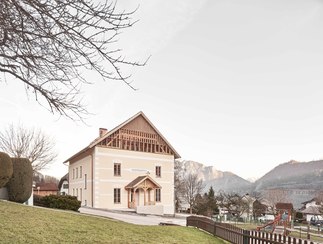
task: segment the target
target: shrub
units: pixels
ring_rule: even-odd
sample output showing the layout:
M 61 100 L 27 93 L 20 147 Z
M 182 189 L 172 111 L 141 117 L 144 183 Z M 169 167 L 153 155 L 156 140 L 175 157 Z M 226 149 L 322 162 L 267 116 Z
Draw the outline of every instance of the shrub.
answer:
M 33 199 L 33 205 L 37 206 L 46 207 L 42 205 L 42 199 L 43 197 L 39 195 L 36 195 L 34 192 Z
M 34 205 L 50 208 L 52 208 L 68 210 L 78 211 L 81 205 L 81 202 L 76 199 L 78 198 L 74 196 L 64 195 L 59 195 L 39 196 L 35 195 L 37 196 L 34 196 Z
M 28 200 L 31 195 L 32 191 L 32 180 L 33 172 L 31 164 L 29 160 L 25 158 L 12 158 L 13 172 L 12 176 L 8 183 L 7 184 L 9 201 L 13 201 L 15 202 L 22 203 Z
M 7 184 L 13 173 L 13 168 L 12 161 L 8 154 L 4 153 L 5 152 L 0 152 L 0 188 L 4 187 Z

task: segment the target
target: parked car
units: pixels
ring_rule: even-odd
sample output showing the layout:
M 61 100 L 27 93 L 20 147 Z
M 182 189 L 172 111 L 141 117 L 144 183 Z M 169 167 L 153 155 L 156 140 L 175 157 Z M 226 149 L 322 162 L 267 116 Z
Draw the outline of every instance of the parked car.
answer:
M 310 220 L 310 224 L 314 226 L 322 226 L 323 224 L 323 218 L 320 216 L 313 216 Z
M 275 217 L 273 216 L 275 215 L 271 215 L 269 214 L 267 215 L 268 214 L 265 215 L 258 218 L 258 221 L 262 222 L 266 222 L 273 221 Z

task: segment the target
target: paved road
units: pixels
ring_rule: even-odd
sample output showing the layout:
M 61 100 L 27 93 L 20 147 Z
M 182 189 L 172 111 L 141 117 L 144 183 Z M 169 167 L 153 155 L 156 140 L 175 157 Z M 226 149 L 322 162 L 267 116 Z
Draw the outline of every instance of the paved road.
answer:
M 113 211 L 94 209 L 85 207 L 81 207 L 79 210 L 81 213 L 86 214 L 99 216 L 106 217 L 134 224 L 143 225 L 158 225 L 161 223 L 175 224 L 177 225 L 186 226 L 186 215 L 179 215 L 175 217 L 166 217 L 151 215 L 139 215 L 135 213 L 129 212 L 122 213 L 121 211 L 119 212 L 111 212 Z

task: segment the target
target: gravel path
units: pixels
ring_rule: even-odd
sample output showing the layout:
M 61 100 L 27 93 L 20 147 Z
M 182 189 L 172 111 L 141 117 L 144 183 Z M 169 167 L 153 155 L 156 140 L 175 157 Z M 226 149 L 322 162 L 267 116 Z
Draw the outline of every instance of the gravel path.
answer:
M 82 207 L 79 209 L 80 213 L 99 216 L 104 217 L 115 219 L 129 223 L 140 225 L 158 225 L 162 223 L 173 225 L 171 224 L 177 225 L 186 226 L 186 217 L 189 215 L 177 215 L 174 217 L 167 217 L 151 215 L 140 215 L 133 212 L 112 211 L 99 209 L 95 209 L 86 207 Z

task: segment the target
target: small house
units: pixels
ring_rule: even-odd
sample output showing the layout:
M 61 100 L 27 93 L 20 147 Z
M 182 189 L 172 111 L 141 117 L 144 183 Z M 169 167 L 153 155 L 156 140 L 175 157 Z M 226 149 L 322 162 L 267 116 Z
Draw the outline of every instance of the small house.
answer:
M 63 176 L 60 180 L 58 185 L 59 193 L 59 194 L 63 195 L 67 195 L 69 194 L 68 189 L 69 188 L 68 181 L 69 174 L 67 172 L 67 174 Z
M 59 191 L 58 190 L 58 185 L 55 183 L 37 183 L 33 189 L 34 196 L 35 195 L 42 196 L 53 195 L 57 195 Z

